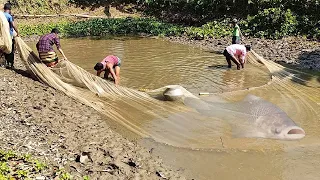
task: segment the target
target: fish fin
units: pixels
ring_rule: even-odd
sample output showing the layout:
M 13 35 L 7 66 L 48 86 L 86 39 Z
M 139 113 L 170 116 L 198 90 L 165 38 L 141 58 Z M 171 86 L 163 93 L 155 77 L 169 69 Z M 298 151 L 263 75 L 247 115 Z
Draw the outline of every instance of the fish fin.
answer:
M 251 94 L 249 94 L 242 100 L 248 102 L 261 100 L 263 99 L 259 97 Z

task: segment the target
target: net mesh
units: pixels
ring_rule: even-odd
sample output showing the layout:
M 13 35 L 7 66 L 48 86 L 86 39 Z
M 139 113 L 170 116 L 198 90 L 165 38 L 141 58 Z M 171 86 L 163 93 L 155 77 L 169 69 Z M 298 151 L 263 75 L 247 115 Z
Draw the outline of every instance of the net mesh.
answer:
M 189 97 L 197 99 L 199 98 L 180 86 L 176 85 L 167 86 L 154 90 L 143 92 L 133 89 L 116 85 L 90 73 L 69 61 L 65 60 L 61 61 L 58 65 L 53 68 L 48 68 L 25 42 L 20 37 L 16 37 L 17 49 L 23 62 L 30 73 L 36 77 L 43 83 L 48 85 L 74 99 L 93 108 L 104 115 L 109 119 L 115 121 L 135 133 L 143 137 L 151 137 L 158 141 L 178 145 L 182 144 L 186 142 L 186 138 L 191 139 L 192 135 L 185 135 L 193 131 L 199 131 L 213 129 L 221 125 L 217 124 L 207 124 L 205 128 L 199 124 L 193 109 L 186 107 L 182 102 L 169 102 L 161 101 L 162 94 L 168 87 L 181 89 L 185 97 Z M 283 88 L 293 93 L 298 94 L 300 99 L 310 108 L 315 108 L 309 102 L 309 100 L 317 103 L 320 102 L 319 89 L 315 83 L 310 83 L 295 74 L 294 70 L 288 69 L 271 61 L 266 60 L 253 51 L 248 54 L 247 62 L 259 66 L 266 66 L 269 70 L 272 77 L 271 81 L 264 86 L 274 85 L 275 89 Z M 11 42 L 8 23 L 1 12 L 1 33 L 0 46 L 3 51 L 10 52 Z M 211 138 L 207 134 L 206 137 L 200 136 L 203 133 L 198 133 L 192 142 L 196 142 L 202 139 Z M 289 82 L 296 81 L 306 83 L 310 86 L 302 86 L 301 83 L 293 84 Z M 314 96 L 311 97 L 303 91 L 307 88 L 308 92 L 312 92 Z M 158 122 L 156 126 L 149 128 L 154 122 Z M 149 119 L 150 122 L 142 121 L 142 119 Z M 317 108 L 313 110 L 317 113 Z M 157 119 L 151 123 L 150 121 Z M 190 125 L 187 128 L 186 124 Z
M 3 12 L 0 12 L 0 19 L 1 17 L 0 26 L 1 30 L 0 39 L 0 50 L 5 53 L 9 54 L 12 50 L 12 45 L 11 36 L 9 30 L 9 25 L 5 16 Z

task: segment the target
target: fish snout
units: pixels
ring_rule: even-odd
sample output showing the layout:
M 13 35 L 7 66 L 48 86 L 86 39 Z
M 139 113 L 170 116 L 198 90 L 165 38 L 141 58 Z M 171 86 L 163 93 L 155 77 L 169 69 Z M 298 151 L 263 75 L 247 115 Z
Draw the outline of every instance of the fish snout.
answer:
M 301 128 L 297 126 L 292 126 L 288 127 L 284 129 L 283 129 L 281 134 L 283 134 L 284 138 L 290 140 L 303 139 L 301 138 L 305 137 L 305 131 Z

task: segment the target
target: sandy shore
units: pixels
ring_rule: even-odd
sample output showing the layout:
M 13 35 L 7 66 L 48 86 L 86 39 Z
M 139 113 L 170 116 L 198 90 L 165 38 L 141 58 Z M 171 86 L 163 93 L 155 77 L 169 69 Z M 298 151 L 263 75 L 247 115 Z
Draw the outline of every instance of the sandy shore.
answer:
M 17 55 L 16 56 L 16 70 L 10 70 L 0 67 L 0 90 L 1 104 L 0 115 L 1 119 L 0 124 L 1 129 L 0 150 L 12 150 L 18 153 L 29 153 L 47 163 L 51 171 L 44 175 L 49 179 L 56 178 L 52 175 L 56 169 L 63 168 L 68 172 L 76 179 L 82 179 L 83 176 L 87 175 L 92 179 L 185 179 L 178 174 L 180 173 L 162 164 L 161 160 L 151 155 L 151 151 L 140 146 L 126 139 L 111 129 L 103 118 L 96 111 L 91 108 L 79 103 L 60 92 L 39 82 L 29 78 Z

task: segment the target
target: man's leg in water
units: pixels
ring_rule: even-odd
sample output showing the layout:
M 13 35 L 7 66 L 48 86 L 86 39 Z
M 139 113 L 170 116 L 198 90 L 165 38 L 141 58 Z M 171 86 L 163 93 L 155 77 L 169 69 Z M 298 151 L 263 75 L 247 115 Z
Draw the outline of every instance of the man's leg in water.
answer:
M 231 62 L 230 57 L 226 57 L 226 59 L 228 64 L 228 68 L 231 68 L 232 64 L 231 66 Z
M 228 68 L 231 68 L 231 64 L 230 57 L 231 57 L 229 53 L 228 53 L 226 49 L 225 49 L 223 53 L 223 54 L 226 58 L 226 60 L 228 64 Z

